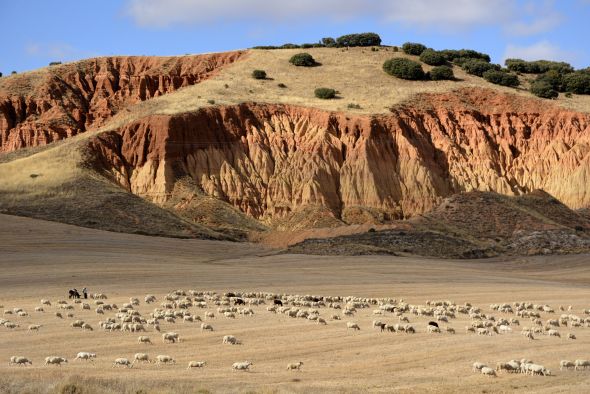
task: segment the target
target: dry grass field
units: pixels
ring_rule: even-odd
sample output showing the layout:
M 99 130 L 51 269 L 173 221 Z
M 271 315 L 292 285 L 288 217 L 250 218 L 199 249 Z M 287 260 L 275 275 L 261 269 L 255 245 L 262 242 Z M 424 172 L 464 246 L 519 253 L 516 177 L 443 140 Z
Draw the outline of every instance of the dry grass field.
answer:
M 559 305 L 572 305 L 574 314 L 584 316 L 582 310 L 589 307 L 590 268 L 587 255 L 460 261 L 376 256 L 372 257 L 328 257 L 279 254 L 252 244 L 160 238 L 106 232 L 4 215 L 0 216 L 0 301 L 4 311 L 19 307 L 29 312 L 29 317 L 1 316 L 21 325 L 13 331 L 0 326 L 0 392 L 154 392 L 459 392 L 533 392 L 537 393 L 586 392 L 590 386 L 590 371 L 559 371 L 559 360 L 590 359 L 590 328 L 559 328 L 562 339 L 539 334 L 534 342 L 524 339 L 517 325 L 511 334 L 480 336 L 464 332 L 469 316 L 459 314 L 447 324 L 457 330 L 457 334 L 426 334 L 426 324 L 431 318 L 407 314 L 417 334 L 382 333 L 370 326 L 375 318 L 392 324 L 398 321 L 392 314 L 376 317 L 372 313 L 373 308 L 359 309 L 355 316 L 334 322 L 327 318 L 336 310 L 320 308 L 320 315 L 328 320 L 327 326 L 266 311 L 266 305 L 254 306 L 255 316 L 230 319 L 217 315 L 216 306 L 210 303 L 207 309 L 190 308 L 192 313 L 204 317 L 205 311 L 214 311 L 213 332 L 201 332 L 198 323 L 161 323 L 162 331 L 178 331 L 184 342 L 163 345 L 159 333 L 147 328 L 154 345 L 137 344 L 137 333 L 105 332 L 98 328 L 98 321 L 115 314 L 98 315 L 75 304 L 74 315 L 95 327 L 91 333 L 69 327 L 73 319 L 54 317 L 56 301 L 66 298 L 66 289 L 88 287 L 90 291 L 108 294 L 108 302 L 122 304 L 135 295 L 142 301 L 138 309 L 144 316 L 153 310 L 167 293 L 175 289 L 225 291 L 267 291 L 279 293 L 403 298 L 407 303 L 424 305 L 426 300 L 452 300 L 459 304 L 470 302 L 497 317 L 514 317 L 488 309 L 490 304 L 525 300 L 554 307 L 557 314 L 542 314 L 542 320 L 560 316 Z M 553 376 L 546 377 L 504 373 L 492 379 L 470 371 L 472 362 L 480 360 L 494 367 L 496 362 L 527 358 L 551 368 Z M 116 357 L 132 358 L 136 352 L 147 352 L 152 358 L 161 353 L 176 358 L 176 366 L 137 365 L 131 369 L 110 367 Z M 30 367 L 7 366 L 6 361 L 13 355 L 29 356 L 34 362 Z M 43 359 L 51 354 L 66 357 L 70 363 L 61 367 L 43 366 Z M 94 363 L 73 360 L 79 350 L 98 353 Z M 231 363 L 248 360 L 254 364 L 250 372 L 231 371 Z M 203 370 L 186 370 L 188 360 L 205 360 L 208 364 Z M 233 334 L 244 344 L 234 346 L 221 344 L 223 335 Z M 33 312 L 43 297 L 54 303 L 43 312 Z M 301 372 L 286 371 L 288 362 L 304 361 Z M 150 292 L 158 297 L 158 303 L 146 306 L 142 298 Z M 355 332 L 346 329 L 346 321 L 356 321 L 362 330 Z M 40 332 L 27 332 L 28 324 L 42 324 Z M 69 382 L 87 391 L 67 391 Z M 566 340 L 567 332 L 574 332 L 578 340 Z M 532 326 L 528 319 L 520 318 L 522 326 Z

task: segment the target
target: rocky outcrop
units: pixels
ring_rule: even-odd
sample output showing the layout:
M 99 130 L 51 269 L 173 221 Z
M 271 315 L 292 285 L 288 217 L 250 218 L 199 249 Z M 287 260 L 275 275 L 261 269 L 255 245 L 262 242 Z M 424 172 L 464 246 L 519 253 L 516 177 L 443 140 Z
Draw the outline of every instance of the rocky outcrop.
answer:
M 79 133 L 102 124 L 127 105 L 153 98 L 199 82 L 210 77 L 222 67 L 239 59 L 245 52 L 230 52 L 204 55 L 175 57 L 102 57 L 59 66 L 53 66 L 45 70 L 0 79 L 0 153 L 12 151 L 22 148 L 47 144 Z
M 219 198 L 255 218 L 266 222 L 285 217 L 305 206 L 323 206 L 341 219 L 359 208 L 387 220 L 410 217 L 430 210 L 451 194 L 472 190 L 493 191 L 507 195 L 518 195 L 537 189 L 544 189 L 573 209 L 590 207 L 590 116 L 562 109 L 543 102 L 481 89 L 470 89 L 447 94 L 420 95 L 413 103 L 392 109 L 389 115 L 359 116 L 284 105 L 254 104 L 204 108 L 194 113 L 149 116 L 91 140 L 88 147 L 90 164 L 133 193 L 158 203 L 167 201 L 177 179 L 189 176 L 205 194 Z

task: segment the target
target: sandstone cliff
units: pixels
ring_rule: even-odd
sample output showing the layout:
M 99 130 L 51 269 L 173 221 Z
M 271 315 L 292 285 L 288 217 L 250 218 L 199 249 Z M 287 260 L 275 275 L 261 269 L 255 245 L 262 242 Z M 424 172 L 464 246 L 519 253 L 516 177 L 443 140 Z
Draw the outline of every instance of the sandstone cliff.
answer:
M 359 208 L 379 215 L 384 221 L 409 217 L 431 210 L 445 197 L 460 192 L 473 190 L 492 191 L 508 195 L 518 195 L 536 189 L 543 189 L 574 209 L 590 206 L 590 116 L 560 108 L 543 101 L 503 94 L 484 89 L 467 89 L 448 94 L 427 94 L 418 96 L 412 104 L 393 108 L 390 115 L 358 116 L 293 106 L 249 103 L 232 106 L 204 108 L 195 112 L 176 115 L 153 115 L 92 139 L 87 146 L 91 165 L 131 192 L 160 204 L 168 200 L 178 179 L 189 176 L 205 194 L 219 198 L 252 217 L 270 223 L 308 206 L 326 207 L 338 219 Z
M 0 79 L 0 153 L 12 151 L 25 147 L 42 145 L 78 134 L 89 128 L 102 125 L 113 115 L 130 104 L 156 97 L 199 82 L 210 77 L 222 67 L 239 59 L 245 52 L 237 51 L 223 53 L 177 57 L 106 57 L 90 59 L 74 63 L 50 67 L 44 70 Z

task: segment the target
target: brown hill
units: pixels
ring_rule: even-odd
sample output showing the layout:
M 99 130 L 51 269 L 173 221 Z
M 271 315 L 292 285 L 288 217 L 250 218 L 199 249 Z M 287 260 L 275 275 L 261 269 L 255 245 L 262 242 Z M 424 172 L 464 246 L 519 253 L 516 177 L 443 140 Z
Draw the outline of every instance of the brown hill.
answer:
M 540 188 L 568 206 L 553 206 L 544 198 L 518 201 L 521 212 L 541 212 L 544 216 L 541 222 L 517 215 L 512 226 L 488 228 L 486 237 L 493 239 L 495 230 L 504 240 L 519 227 L 544 231 L 571 228 L 572 219 L 562 210 L 590 208 L 590 114 L 571 109 L 590 109 L 587 102 L 578 96 L 553 102 L 533 98 L 523 90 L 498 87 L 455 69 L 460 81 L 414 82 L 395 79 L 381 72 L 382 59 L 403 55 L 386 50 L 374 51 L 321 48 L 310 50 L 322 66 L 306 69 L 288 64 L 292 50 L 248 51 L 172 58 L 99 58 L 0 79 L 0 132 L 3 151 L 46 144 L 61 139 L 61 143 L 0 155 L 0 211 L 64 221 L 76 212 L 59 211 L 57 200 L 70 207 L 86 206 L 85 217 L 92 208 L 106 219 L 97 225 L 94 219 L 83 225 L 137 232 L 137 220 L 118 221 L 115 206 L 88 205 L 90 201 L 108 200 L 113 189 L 153 208 L 143 215 L 159 222 L 150 233 L 165 234 L 161 213 L 196 236 L 221 232 L 238 239 L 270 230 L 285 232 L 368 224 L 392 225 L 399 229 L 401 219 L 417 218 L 404 226 L 416 231 L 437 230 L 443 217 L 445 235 L 483 250 L 490 246 L 480 237 L 466 237 L 457 229 L 479 219 L 472 208 L 466 217 L 454 214 L 447 218 L 439 206 L 447 197 L 476 190 L 518 197 Z M 312 99 L 312 90 L 320 84 L 339 88 L 340 100 Z M 273 79 L 258 81 L 250 76 L 253 68 L 264 68 Z M 514 210 L 514 200 L 497 200 L 506 212 Z M 498 207 L 487 213 L 505 219 L 507 214 Z M 361 109 L 346 108 L 350 101 L 361 103 Z M 81 188 L 72 185 L 86 184 L 90 178 L 93 187 Z

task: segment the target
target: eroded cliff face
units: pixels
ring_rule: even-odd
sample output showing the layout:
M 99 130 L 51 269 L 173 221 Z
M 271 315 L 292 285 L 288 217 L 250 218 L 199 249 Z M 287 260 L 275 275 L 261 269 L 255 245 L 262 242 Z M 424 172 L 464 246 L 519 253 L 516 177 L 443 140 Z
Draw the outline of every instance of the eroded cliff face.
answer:
M 67 65 L 54 66 L 44 73 L 37 72 L 4 78 L 0 84 L 0 153 L 12 151 L 26 147 L 42 145 L 78 134 L 89 128 L 102 125 L 112 116 L 127 105 L 153 98 L 199 82 L 211 76 L 222 67 L 239 59 L 246 52 L 237 51 L 205 55 L 163 58 L 153 57 L 107 57 L 91 59 Z
M 380 212 L 385 219 L 405 218 L 428 211 L 448 195 L 469 190 L 495 191 L 507 195 L 516 195 L 536 189 L 544 189 L 572 208 L 590 207 L 590 116 L 565 110 L 539 101 L 504 95 L 492 91 L 471 89 L 443 95 L 423 95 L 412 104 L 393 109 L 391 115 L 373 116 L 356 116 L 283 105 L 244 104 L 235 106 L 203 108 L 197 112 L 172 116 L 151 116 L 90 140 L 88 148 L 90 164 L 133 193 L 158 203 L 167 201 L 177 179 L 190 176 L 205 193 L 224 200 L 252 217 L 268 222 L 285 216 L 305 206 L 313 205 L 326 207 L 341 219 L 348 210 L 364 207 Z

